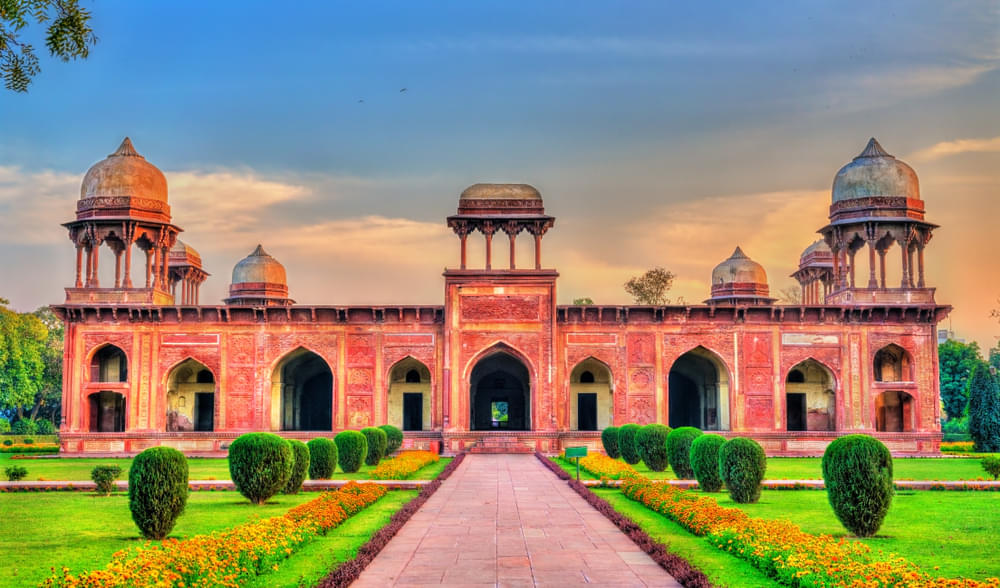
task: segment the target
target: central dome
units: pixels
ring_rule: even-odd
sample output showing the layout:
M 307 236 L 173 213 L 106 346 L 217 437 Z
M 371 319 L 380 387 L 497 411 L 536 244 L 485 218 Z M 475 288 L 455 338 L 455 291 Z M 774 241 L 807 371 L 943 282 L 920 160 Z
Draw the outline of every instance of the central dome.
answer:
M 158 201 L 167 203 L 167 182 L 164 174 L 136 151 L 130 139 L 126 137 L 116 151 L 103 160 L 93 165 L 86 174 L 81 185 L 81 200 L 99 197 L 128 197 Z
M 839 170 L 835 177 L 832 192 L 832 199 L 835 204 L 840 201 L 874 197 L 900 197 L 919 200 L 920 196 L 918 181 L 915 171 L 908 165 L 886 152 L 875 138 L 871 138 L 863 152 Z
M 739 283 L 744 284 L 767 284 L 767 277 L 763 266 L 749 258 L 738 246 L 730 257 L 715 267 L 712 273 L 712 284 L 713 288 L 721 284 Z
M 287 285 L 286 272 L 282 264 L 263 250 L 262 245 L 259 244 L 251 254 L 236 264 L 232 274 L 232 284 L 278 284 Z
M 541 196 L 538 190 L 532 186 L 527 184 L 505 184 L 479 183 L 470 186 L 461 193 L 460 200 L 464 201 L 473 200 L 541 200 Z

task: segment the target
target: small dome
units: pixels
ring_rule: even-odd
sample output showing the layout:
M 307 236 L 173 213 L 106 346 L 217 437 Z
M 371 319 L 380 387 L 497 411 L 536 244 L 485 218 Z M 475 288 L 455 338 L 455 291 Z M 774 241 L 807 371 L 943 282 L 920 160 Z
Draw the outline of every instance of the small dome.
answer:
M 245 284 L 278 284 L 283 285 L 287 284 L 285 269 L 282 264 L 265 252 L 260 243 L 251 254 L 236 264 L 233 270 L 232 279 L 232 285 Z
M 820 239 L 807 247 L 802 253 L 800 257 L 803 259 L 813 254 L 824 255 L 822 254 L 831 255 L 833 254 L 824 239 Z
M 739 283 L 744 284 L 767 284 L 767 276 L 763 267 L 746 256 L 740 247 L 736 247 L 734 253 L 726 260 L 715 267 L 712 273 L 712 283 L 713 289 L 721 284 Z
M 537 189 L 530 185 L 526 184 L 501 184 L 479 183 L 468 187 L 461 195 L 460 200 L 464 201 L 473 200 L 541 200 L 541 196 Z
M 839 170 L 834 180 L 832 192 L 832 199 L 834 203 L 846 200 L 874 197 L 904 197 L 910 199 L 919 199 L 920 195 L 917 175 L 910 166 L 887 153 L 875 139 L 871 138 L 863 152 Z
M 152 200 L 167 203 L 167 183 L 164 175 L 157 167 L 148 162 L 135 149 L 127 136 L 116 151 L 105 159 L 93 165 L 86 174 L 81 185 L 81 199 L 118 196 Z
M 201 258 L 199 253 L 192 247 L 178 238 L 176 242 L 169 252 L 168 259 L 170 264 L 178 264 L 192 263 L 197 266 L 201 266 Z

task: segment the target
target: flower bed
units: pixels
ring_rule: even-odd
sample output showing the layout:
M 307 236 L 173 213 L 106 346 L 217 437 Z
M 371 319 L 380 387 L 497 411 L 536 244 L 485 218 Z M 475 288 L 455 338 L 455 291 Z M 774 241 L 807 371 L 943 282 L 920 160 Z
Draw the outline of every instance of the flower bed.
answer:
M 10 453 L 14 454 L 31 453 L 58 453 L 59 449 L 59 445 L 54 443 L 34 444 L 17 443 L 7 446 L 0 445 L 0 453 Z
M 800 587 L 815 586 L 958 586 L 963 587 L 1000 586 L 1000 580 L 992 577 L 985 582 L 962 579 L 933 578 L 904 558 L 893 555 L 884 560 L 876 559 L 868 546 L 860 542 L 806 533 L 789 521 L 752 518 L 739 509 L 722 507 L 712 498 L 700 497 L 665 484 L 657 484 L 639 476 L 626 476 L 621 487 L 624 495 L 673 520 L 696 535 L 705 537 L 716 547 L 748 562 L 784 585 Z
M 614 459 L 602 454 L 588 454 L 587 456 L 579 459 L 580 467 L 598 478 L 604 478 L 616 480 L 621 479 L 623 475 L 636 472 L 631 466 L 620 460 Z M 574 463 L 567 459 L 564 454 L 559 457 L 565 460 L 569 463 Z
M 940 451 L 943 453 L 970 453 L 974 451 L 974 443 L 971 441 L 956 441 L 954 442 L 942 442 L 940 445 Z
M 439 460 L 438 454 L 429 451 L 416 450 L 401 452 L 397 457 L 382 461 L 371 473 L 372 479 L 387 480 L 400 480 L 405 479 L 420 469 Z
M 326 493 L 311 501 L 293 508 L 284 515 L 247 523 L 219 532 L 191 537 L 183 540 L 167 539 L 159 544 L 148 543 L 144 546 L 116 552 L 107 568 L 74 575 L 66 568 L 56 572 L 41 585 L 56 587 L 87 587 L 102 588 L 116 586 L 221 586 L 237 588 L 252 578 L 276 569 L 281 561 L 287 558 L 305 543 L 337 526 L 349 517 L 384 496 L 387 490 L 377 485 L 350 482 L 341 489 Z

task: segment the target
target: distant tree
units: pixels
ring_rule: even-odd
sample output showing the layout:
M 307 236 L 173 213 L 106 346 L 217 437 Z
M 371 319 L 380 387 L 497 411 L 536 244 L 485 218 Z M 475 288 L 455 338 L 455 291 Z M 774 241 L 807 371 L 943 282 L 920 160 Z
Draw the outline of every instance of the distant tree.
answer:
M 26 92 L 32 80 L 40 71 L 39 61 L 32 45 L 22 40 L 21 34 L 30 24 L 45 25 L 45 45 L 51 55 L 65 61 L 88 57 L 90 49 L 97 40 L 89 24 L 91 14 L 79 6 L 79 0 L 0 0 L 0 75 L 3 79 L 6 89 L 17 92 Z
M 0 298 L 0 412 L 16 415 L 18 419 L 26 418 L 26 413 L 34 408 L 44 387 L 46 350 L 48 335 L 48 330 L 42 320 L 31 314 L 22 314 L 6 308 L 7 301 Z
M 972 370 L 982 359 L 978 345 L 974 342 L 968 344 L 952 340 L 949 340 L 939 345 L 939 369 L 941 401 L 948 419 L 959 419 L 965 415 L 968 404 L 968 379 Z
M 969 379 L 969 433 L 973 440 L 976 452 L 1000 452 L 1000 385 L 997 381 L 997 376 L 993 374 L 989 365 L 981 361 L 975 366 Z
M 574 305 L 593 305 L 594 301 L 588 297 L 584 297 L 582 298 L 576 298 L 572 301 Z
M 666 293 L 671 289 L 675 275 L 661 266 L 646 271 L 643 275 L 633 277 L 624 284 L 625 291 L 632 296 L 636 304 L 647 305 L 664 305 L 669 303 Z
M 990 366 L 997 370 L 1000 370 L 1000 343 L 998 343 L 997 346 L 989 350 L 989 355 L 988 362 Z
M 780 289 L 777 296 L 779 303 L 790 305 L 798 305 L 802 304 L 801 287 L 795 286 L 788 286 Z

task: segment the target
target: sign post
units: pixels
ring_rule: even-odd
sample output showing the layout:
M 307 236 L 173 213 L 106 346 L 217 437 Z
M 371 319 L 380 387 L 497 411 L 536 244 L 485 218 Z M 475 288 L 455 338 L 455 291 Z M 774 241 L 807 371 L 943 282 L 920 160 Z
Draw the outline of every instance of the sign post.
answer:
M 567 458 L 576 458 L 577 480 L 578 482 L 580 479 L 580 458 L 587 456 L 588 447 L 584 446 L 580 446 L 578 447 L 567 447 L 565 450 L 565 454 Z

